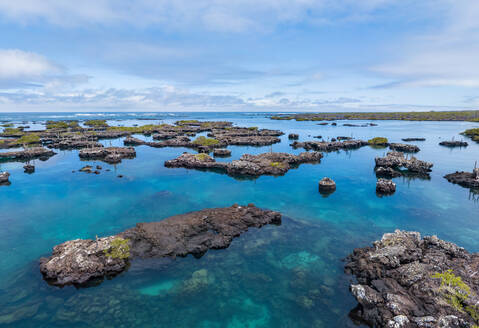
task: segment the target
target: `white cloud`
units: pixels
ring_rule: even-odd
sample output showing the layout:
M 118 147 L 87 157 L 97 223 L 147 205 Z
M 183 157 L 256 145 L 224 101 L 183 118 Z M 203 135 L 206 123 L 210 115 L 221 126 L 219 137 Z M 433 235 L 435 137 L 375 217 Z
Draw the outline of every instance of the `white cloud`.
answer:
M 37 0 L 0 0 L 0 11 L 2 15 L 12 20 L 26 24 L 38 21 L 46 21 L 52 24 L 67 26 L 72 26 L 98 24 L 105 25 L 126 23 L 136 26 L 160 25 L 168 29 L 188 28 L 192 26 L 197 26 L 218 31 L 241 32 L 252 30 L 268 30 L 279 24 L 301 22 L 322 23 L 326 22 L 331 23 L 337 20 L 360 19 L 366 17 L 377 9 L 390 4 L 404 3 L 404 1 L 394 0 L 264 0 L 194 0 L 138 0 L 134 2 L 125 2 L 114 0 L 85 0 L 78 2 L 59 0 L 43 0 L 40 5 Z
M 21 51 L 21 50 L 14 49 L 0 50 L 0 80 L 13 80 L 25 78 L 38 78 L 47 75 L 59 74 L 62 71 L 59 67 L 42 56 L 34 53 Z
M 467 0 L 441 0 L 431 4 L 431 10 L 442 17 L 442 26 L 436 28 L 431 32 L 408 39 L 398 45 L 396 60 L 372 68 L 374 71 L 397 80 L 388 86 L 426 87 L 447 86 L 470 87 L 479 87 L 479 67 L 478 63 L 479 53 L 479 2 Z
M 49 88 L 70 87 L 78 84 L 87 82 L 90 77 L 83 75 L 72 75 L 68 74 L 67 70 L 57 64 L 38 54 L 31 52 L 27 52 L 17 49 L 0 49 L 0 89 L 12 89 L 22 87 L 42 87 Z

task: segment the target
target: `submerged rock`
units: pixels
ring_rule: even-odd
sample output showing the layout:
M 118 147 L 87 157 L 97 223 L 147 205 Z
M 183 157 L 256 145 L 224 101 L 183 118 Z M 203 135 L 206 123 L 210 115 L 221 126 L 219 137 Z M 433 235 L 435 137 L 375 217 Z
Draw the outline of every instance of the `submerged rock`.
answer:
M 386 156 L 381 158 L 379 157 L 375 158 L 376 168 L 377 169 L 380 167 L 397 169 L 404 168 L 408 170 L 408 172 L 417 174 L 428 175 L 433 165 L 434 164 L 423 161 L 417 159 L 413 156 L 409 159 L 404 156 L 404 153 L 400 152 L 388 152 Z
M 452 140 L 450 141 L 443 141 L 439 143 L 439 145 L 453 148 L 456 147 L 467 147 L 468 145 L 468 143 L 463 141 L 456 141 Z
M 472 172 L 457 172 L 445 175 L 444 178 L 446 178 L 449 182 L 461 185 L 463 187 L 474 189 L 479 189 L 479 168 L 475 168 Z
M 388 195 L 393 194 L 396 190 L 396 184 L 392 181 L 388 179 L 385 179 L 381 178 L 377 180 L 376 187 L 376 193 L 379 195 Z
M 326 196 L 332 193 L 336 190 L 336 183 L 331 179 L 327 177 L 325 177 L 319 181 L 319 191 L 321 194 Z
M 71 284 L 81 285 L 95 279 L 100 279 L 120 273 L 126 269 L 130 260 L 141 258 L 183 257 L 191 254 L 196 257 L 200 257 L 210 249 L 218 249 L 227 248 L 234 238 L 246 231 L 251 227 L 259 228 L 267 224 L 281 224 L 281 213 L 260 209 L 251 204 L 245 207 L 236 205 L 224 208 L 207 209 L 171 217 L 158 222 L 139 223 L 134 227 L 116 235 L 92 240 L 85 240 L 79 239 L 68 241 L 53 248 L 52 256 L 40 259 L 40 270 L 49 283 L 60 286 Z M 118 240 L 128 245 L 128 250 L 124 249 L 123 256 L 112 256 L 115 252 L 115 244 Z
M 224 172 L 231 176 L 250 176 L 273 175 L 283 175 L 294 166 L 304 163 L 318 163 L 322 157 L 322 154 L 318 152 L 303 152 L 298 155 L 294 155 L 286 153 L 266 153 L 255 155 L 245 154 L 239 160 L 235 160 L 231 162 L 216 162 L 214 158 L 206 154 L 196 154 L 184 153 L 175 159 L 166 161 L 165 164 L 166 167 L 176 167 L 200 169 L 213 169 Z
M 391 150 L 402 152 L 415 153 L 420 151 L 420 149 L 418 146 L 414 145 L 405 144 L 397 143 L 392 143 L 388 145 Z
M 439 239 L 435 236 L 421 238 L 419 232 L 407 232 L 397 230 L 393 233 L 384 234 L 381 240 L 374 242 L 373 247 L 358 248 L 348 257 L 345 272 L 356 276 L 357 282 L 350 285 L 350 289 L 359 304 L 351 313 L 351 317 L 359 319 L 372 327 L 472 327 L 477 324 L 479 281 L 478 271 L 479 267 L 479 253 L 471 254 L 454 244 Z

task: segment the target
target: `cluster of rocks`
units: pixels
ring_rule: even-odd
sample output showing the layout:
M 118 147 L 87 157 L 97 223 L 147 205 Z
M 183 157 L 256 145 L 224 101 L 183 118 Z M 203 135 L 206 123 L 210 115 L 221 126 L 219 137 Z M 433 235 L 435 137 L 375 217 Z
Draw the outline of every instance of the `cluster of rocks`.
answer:
M 234 238 L 247 231 L 251 227 L 259 228 L 267 224 L 281 224 L 281 214 L 277 212 L 259 209 L 252 204 L 245 206 L 234 205 L 226 208 L 207 209 L 171 217 L 158 222 L 138 223 L 135 227 L 113 236 L 94 239 L 79 239 L 68 241 L 54 247 L 52 256 L 40 259 L 40 270 L 47 281 L 53 285 L 62 286 L 70 284 L 80 285 L 95 280 L 101 280 L 105 277 L 115 275 L 127 269 L 129 261 L 138 258 L 186 257 L 189 253 L 196 257 L 200 257 L 210 249 L 220 249 L 227 248 Z M 128 244 L 125 256 L 110 256 L 118 240 Z
M 472 254 L 452 243 L 441 240 L 434 236 L 421 237 L 420 233 L 397 230 L 393 233 L 387 233 L 371 247 L 358 248 L 348 257 L 345 272 L 354 276 L 358 282 L 350 284 L 350 290 L 359 305 L 349 313 L 351 317 L 372 327 L 432 327 L 457 328 L 476 327 L 478 318 L 479 286 L 479 253 Z
M 114 164 L 119 163 L 124 159 L 131 159 L 136 157 L 136 150 L 132 147 L 102 147 L 98 148 L 89 148 L 80 150 L 79 157 L 84 160 L 100 160 L 110 164 Z
M 449 141 L 443 141 L 439 143 L 439 145 L 448 147 L 452 148 L 457 147 L 467 147 L 468 145 L 468 143 L 464 141 L 456 141 L 453 140 Z
M 94 135 L 90 136 L 74 135 L 66 137 L 59 135 L 52 135 L 48 137 L 43 137 L 42 140 L 43 144 L 49 148 L 64 150 L 80 149 L 87 148 L 93 148 L 104 147 L 101 143 L 97 142 L 98 136 Z
M 449 182 L 461 185 L 462 187 L 469 188 L 476 190 L 479 190 L 479 168 L 474 168 L 472 172 L 467 172 L 461 171 L 463 172 L 457 172 L 445 175 L 444 178 L 446 178 Z
M 49 149 L 42 147 L 33 147 L 18 151 L 4 152 L 0 153 L 0 159 L 8 161 L 25 161 L 35 159 L 46 160 L 51 157 L 55 155 L 56 153 Z
M 96 165 L 95 169 L 93 166 L 87 165 L 83 167 L 78 171 L 80 172 L 89 173 L 100 174 L 102 169 L 102 166 L 98 165 Z M 110 171 L 110 169 L 106 169 L 105 171 Z
M 335 181 L 328 177 L 325 177 L 321 179 L 319 183 L 319 192 L 325 197 L 333 193 L 336 189 L 336 185 Z
M 428 176 L 433 164 L 431 163 L 419 160 L 414 157 L 409 158 L 405 157 L 404 153 L 400 152 L 388 152 L 385 157 L 379 157 L 375 158 L 376 165 L 375 170 L 378 175 L 389 176 L 394 177 L 398 174 L 404 175 L 404 173 L 419 175 Z M 407 170 L 407 172 L 400 171 L 401 167 Z
M 195 169 L 210 169 L 226 173 L 232 176 L 250 176 L 273 175 L 283 175 L 293 167 L 303 163 L 319 163 L 323 155 L 318 152 L 304 152 L 297 155 L 282 153 L 265 153 L 257 155 L 244 154 L 239 160 L 235 160 L 231 162 L 216 162 L 215 159 L 206 154 L 196 154 L 184 153 L 175 159 L 166 161 L 164 165 L 167 167 Z
M 393 194 L 396 190 L 396 185 L 392 180 L 381 178 L 380 177 L 377 181 L 376 186 L 376 193 L 381 196 L 382 195 L 389 195 Z
M 356 149 L 368 145 L 368 141 L 358 140 L 347 140 L 345 141 L 330 141 L 332 142 L 316 141 L 294 142 L 290 145 L 294 148 L 302 148 L 306 150 L 325 151 L 327 152 L 340 150 L 343 149 L 347 150 L 350 149 Z
M 411 153 L 415 153 L 420 151 L 420 149 L 418 146 L 414 145 L 405 144 L 397 143 L 390 143 L 389 146 L 390 149 L 395 151 Z

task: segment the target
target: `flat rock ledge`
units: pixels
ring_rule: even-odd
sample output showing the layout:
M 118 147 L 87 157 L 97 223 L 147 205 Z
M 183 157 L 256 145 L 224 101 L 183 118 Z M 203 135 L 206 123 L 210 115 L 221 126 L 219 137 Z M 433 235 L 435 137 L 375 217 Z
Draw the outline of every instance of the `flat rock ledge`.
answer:
M 97 148 L 82 149 L 79 153 L 79 157 L 84 160 L 100 160 L 110 164 L 114 164 L 119 163 L 124 159 L 132 159 L 136 157 L 136 150 L 132 147 L 101 147 Z
M 251 227 L 259 228 L 267 224 L 281 225 L 281 213 L 257 208 L 252 204 L 245 206 L 234 205 L 230 207 L 207 209 L 171 217 L 158 222 L 138 223 L 135 227 L 113 236 L 94 239 L 79 239 L 68 241 L 54 247 L 52 256 L 40 259 L 40 270 L 46 281 L 53 285 L 59 286 L 70 285 L 81 285 L 93 282 L 101 282 L 104 277 L 111 277 L 127 269 L 130 261 L 136 258 L 169 258 L 184 257 L 190 254 L 198 258 L 205 254 L 210 249 L 223 249 L 228 247 L 234 238 L 239 236 Z M 120 239 L 128 241 L 129 249 L 129 256 L 125 258 L 116 258 L 106 255 L 112 249 L 112 241 Z
M 414 145 L 398 143 L 391 143 L 390 145 L 389 143 L 389 148 L 392 150 L 400 152 L 415 153 L 420 151 L 420 149 L 418 146 Z
M 299 142 L 295 141 L 290 145 L 294 148 L 302 148 L 306 150 L 325 151 L 325 152 L 336 151 L 344 149 L 344 150 L 357 149 L 362 147 L 368 145 L 367 141 L 360 140 L 356 140 L 352 139 L 354 140 L 338 141 L 325 142 L 319 141 L 311 141 Z
M 372 247 L 357 248 L 347 259 L 345 272 L 355 276 L 357 282 L 350 285 L 351 292 L 359 304 L 350 314 L 351 317 L 372 327 L 412 327 L 471 328 L 478 324 L 479 262 L 479 253 L 470 253 L 452 243 L 441 240 L 434 236 L 421 237 L 420 233 L 397 230 L 393 233 L 385 233 L 381 240 L 374 242 Z M 452 300 L 458 300 L 457 304 Z
M 448 180 L 448 181 L 452 183 L 461 185 L 462 187 L 474 189 L 479 189 L 479 168 L 475 168 L 472 173 L 470 172 L 457 172 L 449 174 L 443 177 Z
M 257 155 L 244 154 L 239 160 L 234 160 L 230 162 L 216 162 L 216 160 L 207 154 L 192 154 L 185 152 L 177 158 L 165 162 L 165 167 L 176 168 L 201 169 L 209 169 L 224 172 L 231 176 L 247 176 L 276 175 L 283 175 L 293 167 L 303 163 L 319 163 L 323 155 L 318 152 L 304 152 L 296 155 L 285 153 L 265 153 Z
M 468 143 L 463 141 L 456 141 L 453 140 L 449 141 L 443 141 L 439 143 L 439 145 L 448 147 L 452 148 L 459 147 L 467 147 L 468 145 Z
M 49 149 L 42 147 L 33 147 L 22 150 L 18 151 L 6 152 L 0 153 L 0 160 L 9 161 L 21 161 L 35 159 L 46 160 L 52 156 L 54 156 L 56 153 Z

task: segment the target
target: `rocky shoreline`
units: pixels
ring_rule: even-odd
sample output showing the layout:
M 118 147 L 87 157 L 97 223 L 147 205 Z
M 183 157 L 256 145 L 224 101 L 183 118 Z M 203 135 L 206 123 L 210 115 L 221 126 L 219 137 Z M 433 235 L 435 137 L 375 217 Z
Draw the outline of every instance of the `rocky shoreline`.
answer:
M 454 244 L 438 239 L 435 235 L 422 238 L 418 232 L 407 232 L 397 230 L 393 233 L 384 234 L 381 240 L 374 242 L 372 247 L 357 248 L 346 260 L 345 272 L 354 276 L 357 281 L 350 285 L 351 292 L 358 302 L 358 306 L 350 312 L 350 317 L 373 327 L 411 328 L 422 327 L 465 328 L 477 327 L 479 319 L 479 253 L 472 254 Z
M 62 286 L 71 284 L 80 285 L 95 281 L 101 281 L 105 277 L 113 276 L 126 270 L 130 261 L 136 258 L 169 258 L 184 257 L 190 254 L 198 258 L 204 254 L 210 249 L 220 249 L 227 248 L 234 239 L 252 227 L 259 228 L 267 224 L 281 225 L 281 214 L 277 212 L 259 209 L 252 204 L 245 206 L 234 205 L 230 207 L 222 208 L 207 209 L 171 217 L 158 222 L 138 223 L 135 227 L 113 236 L 87 240 L 77 239 L 54 246 L 52 256 L 40 259 L 40 270 L 46 281 L 53 285 Z

